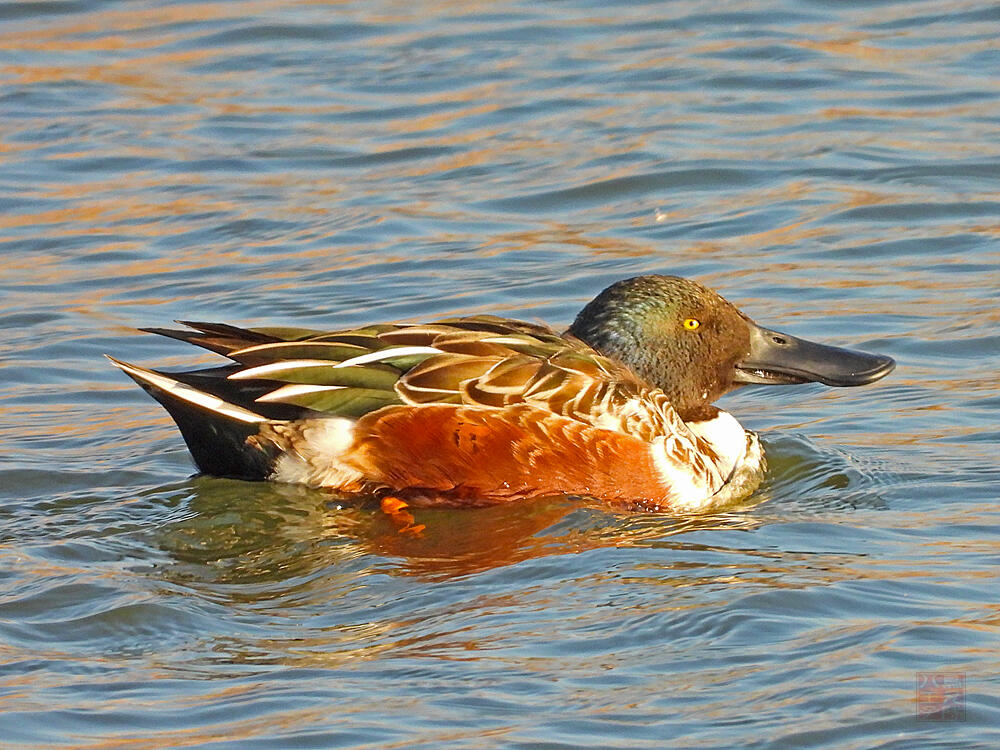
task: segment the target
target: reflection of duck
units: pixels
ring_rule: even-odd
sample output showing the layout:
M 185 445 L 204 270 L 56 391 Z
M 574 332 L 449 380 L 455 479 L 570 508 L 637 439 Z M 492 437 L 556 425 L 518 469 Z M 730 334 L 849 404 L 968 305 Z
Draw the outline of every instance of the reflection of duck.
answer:
M 168 410 L 178 425 L 201 471 L 211 474 L 302 483 L 350 494 L 389 493 L 412 505 L 489 505 L 537 495 L 576 494 L 648 509 L 701 510 L 745 497 L 759 484 L 764 464 L 759 441 L 712 401 L 742 383 L 784 384 L 814 381 L 835 386 L 862 385 L 884 377 L 895 365 L 890 358 L 819 345 L 761 328 L 715 292 L 692 281 L 669 276 L 643 276 L 617 282 L 587 305 L 564 335 L 543 326 L 488 316 L 445 319 L 427 325 L 391 324 L 330 333 L 294 328 L 241 329 L 219 324 L 189 323 L 190 330 L 147 329 L 224 354 L 235 363 L 211 369 L 167 374 L 115 361 Z
M 267 600 L 280 609 L 285 606 L 283 592 L 300 598 L 305 590 L 317 591 L 348 590 L 358 586 L 358 577 L 374 570 L 391 575 L 439 579 L 467 576 L 545 557 L 566 571 L 578 571 L 578 563 L 556 563 L 556 558 L 597 549 L 661 547 L 685 553 L 706 549 L 703 538 L 687 539 L 686 534 L 694 531 L 752 529 L 760 524 L 753 514 L 734 512 L 675 515 L 607 512 L 606 504 L 558 497 L 535 499 L 477 509 L 472 523 L 468 509 L 417 509 L 414 514 L 428 525 L 422 534 L 399 534 L 393 520 L 367 503 L 340 504 L 323 492 L 292 484 L 237 482 L 197 479 L 169 488 L 170 506 L 181 504 L 190 511 L 157 529 L 157 544 L 174 562 L 156 570 L 176 582 L 210 592 L 212 599 L 234 597 L 243 602 Z M 682 554 L 684 575 L 691 576 L 692 561 Z M 743 556 L 747 550 L 719 547 L 721 551 Z M 674 563 L 661 560 L 659 564 L 669 567 Z

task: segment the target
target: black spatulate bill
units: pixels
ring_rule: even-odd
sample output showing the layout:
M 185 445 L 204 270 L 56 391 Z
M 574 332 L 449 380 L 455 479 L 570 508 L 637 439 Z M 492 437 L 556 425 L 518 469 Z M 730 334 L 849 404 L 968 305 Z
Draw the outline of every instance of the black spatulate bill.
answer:
M 869 384 L 889 374 L 895 368 L 895 361 L 891 357 L 819 344 L 754 325 L 751 331 L 751 348 L 749 354 L 736 367 L 736 382 L 756 384 L 790 384 L 816 382 L 835 387 L 857 386 Z

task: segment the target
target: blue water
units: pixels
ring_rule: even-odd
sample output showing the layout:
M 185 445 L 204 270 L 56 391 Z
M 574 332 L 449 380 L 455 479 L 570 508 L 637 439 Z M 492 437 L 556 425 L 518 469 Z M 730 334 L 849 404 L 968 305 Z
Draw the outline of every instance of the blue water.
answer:
M 1000 97 L 997 7 L 977 2 L 538 3 L 52 2 L 0 2 L 0 742 L 3 747 L 416 748 L 993 748 L 1000 745 L 999 493 Z M 424 533 L 406 536 L 372 507 L 340 507 L 308 489 L 198 477 L 169 417 L 100 355 L 165 366 L 216 360 L 133 329 L 183 319 L 325 327 L 486 311 L 561 325 L 611 280 L 650 271 L 690 276 L 718 289 L 762 324 L 805 337 L 892 355 L 900 365 L 889 378 L 865 389 L 743 388 L 722 404 L 763 436 L 772 469 L 748 507 L 712 516 L 627 515 L 567 499 L 475 511 L 417 511 Z M 920 721 L 920 673 L 964 676 L 963 712 Z

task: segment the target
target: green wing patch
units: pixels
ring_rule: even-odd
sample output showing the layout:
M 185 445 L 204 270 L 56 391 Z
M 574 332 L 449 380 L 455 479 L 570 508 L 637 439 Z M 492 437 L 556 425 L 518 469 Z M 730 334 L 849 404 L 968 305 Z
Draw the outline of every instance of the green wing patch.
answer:
M 227 356 L 241 363 L 253 366 L 285 360 L 305 359 L 324 360 L 339 362 L 369 353 L 365 348 L 350 344 L 303 341 L 301 342 L 285 342 L 262 344 L 230 352 Z
M 370 412 L 389 405 L 402 404 L 400 397 L 393 391 L 348 387 L 289 394 L 278 398 L 268 398 L 269 401 L 292 404 L 313 410 L 331 416 L 358 418 Z

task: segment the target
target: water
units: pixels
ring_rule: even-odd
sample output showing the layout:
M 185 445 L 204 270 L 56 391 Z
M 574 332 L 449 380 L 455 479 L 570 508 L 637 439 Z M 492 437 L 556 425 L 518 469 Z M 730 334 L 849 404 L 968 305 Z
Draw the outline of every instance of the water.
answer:
M 0 742 L 4 747 L 643 748 L 681 747 L 988 748 L 1000 743 L 997 469 L 1000 263 L 1000 94 L 996 7 L 977 2 L 548 3 L 123 3 L 77 0 L 0 4 L 0 320 Z M 402 535 L 372 507 L 332 507 L 320 492 L 197 477 L 170 418 L 100 356 L 172 366 L 213 359 L 133 330 L 177 318 L 327 327 L 485 311 L 562 324 L 612 279 L 650 271 L 689 275 L 717 288 L 764 324 L 808 338 L 886 353 L 900 362 L 890 378 L 866 389 L 744 388 L 724 404 L 764 437 L 772 472 L 749 507 L 707 517 L 628 516 L 566 499 L 478 511 L 418 511 L 423 536 Z M 915 682 L 923 671 L 965 675 L 964 721 L 916 721 Z

